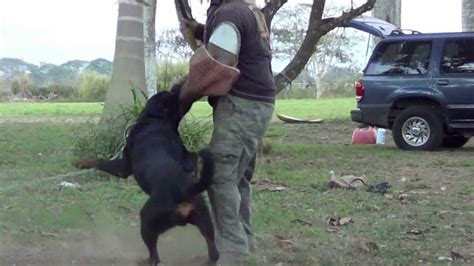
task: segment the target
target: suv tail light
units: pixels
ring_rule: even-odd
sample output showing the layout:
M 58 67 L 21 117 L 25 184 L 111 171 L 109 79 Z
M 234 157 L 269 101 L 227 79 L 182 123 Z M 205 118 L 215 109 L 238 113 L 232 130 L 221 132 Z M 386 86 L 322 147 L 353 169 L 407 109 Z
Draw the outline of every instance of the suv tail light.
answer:
M 356 101 L 361 101 L 364 96 L 364 87 L 361 81 L 362 80 L 359 80 L 355 82 L 355 87 Z

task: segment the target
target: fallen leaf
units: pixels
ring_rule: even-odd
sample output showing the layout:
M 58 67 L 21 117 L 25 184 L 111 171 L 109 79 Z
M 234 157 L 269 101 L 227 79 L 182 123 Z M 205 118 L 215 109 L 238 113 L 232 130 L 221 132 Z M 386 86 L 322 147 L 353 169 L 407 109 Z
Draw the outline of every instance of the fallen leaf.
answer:
M 293 223 L 300 223 L 300 224 L 312 226 L 313 224 L 312 222 L 303 220 L 301 219 L 296 219 L 291 222 Z
M 328 224 L 332 226 L 337 226 L 339 221 L 339 219 L 337 218 L 331 217 L 327 219 L 327 224 Z
M 399 194 L 399 199 L 402 204 L 407 204 L 408 202 L 408 194 L 401 194 L 400 196 Z
M 376 205 L 374 205 L 373 208 L 375 211 L 381 211 L 382 209 L 382 208 Z
M 450 257 L 454 259 L 455 260 L 464 260 L 466 259 L 463 255 L 458 252 L 457 252 L 452 249 L 451 250 Z
M 290 251 L 293 249 L 294 245 L 292 241 L 291 240 L 278 235 L 277 234 L 274 238 L 278 246 L 282 249 L 286 251 Z
M 388 193 L 384 194 L 384 197 L 387 199 L 392 200 L 393 199 L 393 195 L 391 194 L 386 194 Z
M 258 192 L 282 192 L 286 190 L 286 187 L 281 186 L 278 186 L 274 187 L 265 187 L 258 190 Z
M 450 224 L 448 225 L 444 225 L 443 228 L 447 229 L 451 229 L 455 227 L 455 225 L 454 224 Z
M 59 237 L 59 235 L 55 233 L 46 231 L 40 230 L 40 235 L 46 237 Z
M 423 230 L 419 228 L 414 228 L 409 230 L 405 233 L 415 235 L 419 235 L 423 233 Z
M 327 219 L 327 224 L 328 224 L 332 226 L 340 226 L 347 225 L 353 223 L 353 222 L 352 218 L 348 217 L 340 218 L 331 217 Z
M 348 217 L 343 217 L 345 218 L 341 218 L 339 221 L 339 225 L 347 225 L 353 223 L 353 222 L 352 218 Z
M 454 260 L 450 257 L 444 256 L 440 256 L 439 255 L 438 260 L 443 261 L 447 261 L 445 260 L 449 261 L 453 261 Z
M 368 253 L 380 252 L 379 251 L 379 249 L 376 243 L 374 242 L 363 242 L 360 247 L 362 250 Z
M 119 205 L 118 208 L 122 209 L 129 213 L 135 213 L 136 211 L 130 207 L 122 205 Z

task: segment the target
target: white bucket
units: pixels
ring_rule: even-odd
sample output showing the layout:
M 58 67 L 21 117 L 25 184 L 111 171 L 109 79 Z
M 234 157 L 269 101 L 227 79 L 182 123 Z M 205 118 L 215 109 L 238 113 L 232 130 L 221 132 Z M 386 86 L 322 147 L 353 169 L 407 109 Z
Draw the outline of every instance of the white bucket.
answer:
M 379 128 L 377 129 L 376 140 L 376 144 L 385 144 L 386 140 L 386 134 L 385 136 L 386 130 L 383 128 Z

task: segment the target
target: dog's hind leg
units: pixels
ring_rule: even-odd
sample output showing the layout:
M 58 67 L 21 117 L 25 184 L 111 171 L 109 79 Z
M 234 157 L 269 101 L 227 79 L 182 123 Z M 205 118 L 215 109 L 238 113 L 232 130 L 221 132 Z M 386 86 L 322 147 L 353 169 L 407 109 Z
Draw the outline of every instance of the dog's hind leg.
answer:
M 208 256 L 210 262 L 214 263 L 218 260 L 219 256 L 215 243 L 215 238 L 213 225 L 211 217 L 209 210 L 204 201 L 203 197 L 199 194 L 193 202 L 194 208 L 190 215 L 190 223 L 196 225 L 206 240 L 208 249 Z
M 108 160 L 76 160 L 72 162 L 73 166 L 80 169 L 89 169 L 94 168 L 101 171 L 106 172 L 117 177 L 126 178 L 132 174 L 132 171 L 128 159 L 125 157 L 120 159 Z
M 160 261 L 157 248 L 157 243 L 159 234 L 167 230 L 166 225 L 158 221 L 159 216 L 159 212 L 155 202 L 150 197 L 143 207 L 140 212 L 141 228 L 141 236 L 143 240 L 149 251 L 149 256 L 148 263 L 153 266 L 157 265 Z

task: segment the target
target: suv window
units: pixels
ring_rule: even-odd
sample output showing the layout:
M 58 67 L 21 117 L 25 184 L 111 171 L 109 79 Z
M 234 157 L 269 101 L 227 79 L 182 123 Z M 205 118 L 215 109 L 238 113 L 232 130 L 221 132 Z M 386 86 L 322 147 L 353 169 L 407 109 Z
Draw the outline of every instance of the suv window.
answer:
M 423 75 L 427 73 L 429 68 L 431 49 L 432 45 L 431 41 L 419 41 L 415 42 L 392 42 L 382 43 L 375 52 L 373 57 L 366 69 L 365 74 L 368 75 Z
M 466 39 L 462 40 L 450 40 L 446 42 L 446 45 L 442 59 L 441 68 L 441 72 L 446 73 L 474 73 L 474 39 Z

